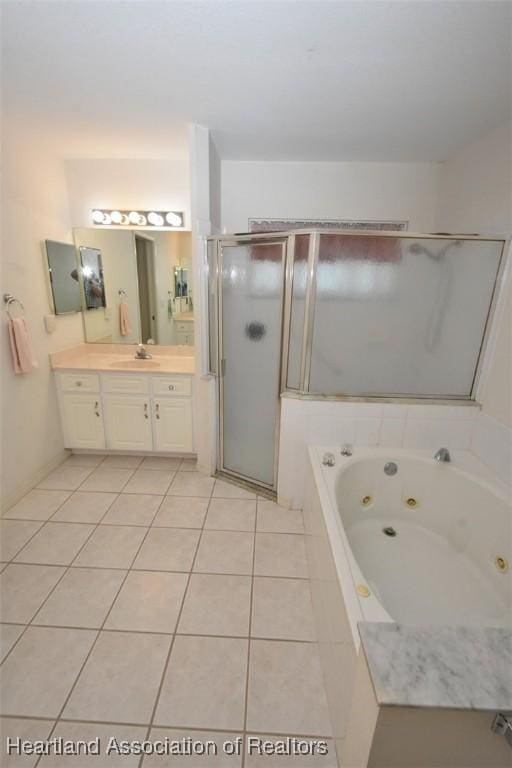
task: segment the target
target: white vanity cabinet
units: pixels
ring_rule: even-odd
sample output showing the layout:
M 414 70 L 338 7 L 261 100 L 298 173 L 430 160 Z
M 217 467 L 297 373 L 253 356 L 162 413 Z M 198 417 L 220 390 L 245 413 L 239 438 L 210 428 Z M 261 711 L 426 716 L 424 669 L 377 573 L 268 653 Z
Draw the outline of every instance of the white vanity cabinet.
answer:
M 61 412 L 63 421 L 65 445 L 69 447 L 74 447 L 84 449 L 102 449 L 106 448 L 101 401 L 99 395 L 77 394 L 63 394 L 61 400 Z
M 189 320 L 183 321 L 176 321 L 176 336 L 178 345 L 194 346 L 194 324 L 193 320 Z
M 103 401 L 106 444 L 108 448 L 115 450 L 136 451 L 153 451 L 153 438 L 151 420 L 151 405 L 149 397 L 103 394 Z
M 106 448 L 103 418 L 103 412 L 100 391 L 100 379 L 98 374 L 61 373 L 59 377 L 59 385 L 58 390 L 65 445 L 83 449 L 102 449 Z
M 153 398 L 153 410 L 154 426 L 153 430 L 155 450 L 165 452 L 189 453 L 193 450 L 192 432 L 193 428 L 192 403 L 192 378 L 183 377 L 179 379 L 172 377 L 153 377 L 151 381 Z
M 56 376 L 65 444 L 66 448 L 87 449 L 107 449 L 115 451 L 174 453 L 184 454 L 194 452 L 193 433 L 193 410 L 192 406 L 193 384 L 191 376 L 170 374 L 160 375 L 141 373 L 107 373 L 89 374 L 56 372 Z

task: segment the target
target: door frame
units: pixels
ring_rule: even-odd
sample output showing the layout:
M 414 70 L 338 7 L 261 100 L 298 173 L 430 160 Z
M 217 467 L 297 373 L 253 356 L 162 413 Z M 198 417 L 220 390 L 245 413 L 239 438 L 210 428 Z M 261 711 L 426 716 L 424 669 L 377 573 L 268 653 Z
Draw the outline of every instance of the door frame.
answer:
M 280 399 L 281 391 L 281 383 L 283 379 L 283 368 L 288 364 L 283 355 L 285 330 L 288 326 L 287 320 L 291 310 L 291 293 L 287 289 L 287 271 L 290 267 L 290 247 L 288 235 L 279 234 L 267 236 L 264 240 L 260 237 L 239 239 L 235 237 L 219 238 L 217 245 L 216 291 L 217 295 L 217 357 L 218 385 L 217 389 L 218 409 L 218 452 L 217 467 L 219 471 L 226 475 L 272 492 L 277 492 L 281 407 Z M 281 264 L 281 275 L 280 312 L 278 366 L 275 383 L 276 387 L 276 414 L 274 434 L 274 454 L 273 481 L 271 485 L 238 472 L 226 468 L 224 464 L 224 387 L 225 365 L 223 327 L 223 284 L 222 280 L 223 252 L 224 247 L 249 246 L 253 245 L 280 244 L 282 249 Z
M 141 332 L 141 339 L 142 343 L 146 343 L 143 338 L 142 329 L 142 311 L 140 291 L 139 258 L 138 259 L 137 240 L 144 241 L 144 268 L 146 273 L 146 277 L 148 297 L 148 315 L 150 330 L 150 337 L 154 339 L 156 344 L 160 343 L 158 336 L 157 314 L 158 310 L 156 299 L 155 267 L 156 247 L 155 239 L 146 234 L 138 231 L 134 231 L 134 246 L 136 269 L 137 272 L 138 304 Z

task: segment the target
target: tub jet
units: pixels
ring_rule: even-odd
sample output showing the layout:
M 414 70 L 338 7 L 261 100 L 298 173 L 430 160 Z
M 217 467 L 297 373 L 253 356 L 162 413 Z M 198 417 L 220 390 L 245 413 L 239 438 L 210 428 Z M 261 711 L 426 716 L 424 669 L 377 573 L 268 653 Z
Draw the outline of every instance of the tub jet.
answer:
M 395 537 L 397 534 L 396 530 L 392 527 L 391 526 L 387 526 L 382 529 L 382 532 L 387 536 L 391 537 Z

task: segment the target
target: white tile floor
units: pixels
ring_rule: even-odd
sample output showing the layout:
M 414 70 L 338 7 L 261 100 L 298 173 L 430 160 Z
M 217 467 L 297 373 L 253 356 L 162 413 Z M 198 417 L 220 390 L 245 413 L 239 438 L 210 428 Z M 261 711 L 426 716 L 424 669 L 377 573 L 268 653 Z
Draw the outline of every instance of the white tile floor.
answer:
M 104 457 L 74 455 L 2 516 L 1 575 L 0 671 L 2 730 L 1 766 L 152 766 L 249 766 L 336 766 L 315 636 L 301 515 L 235 486 L 200 474 L 191 460 L 114 456 Z M 216 743 L 252 733 L 275 740 L 286 735 L 328 739 L 329 755 L 322 757 L 271 757 L 218 755 L 206 757 L 82 757 L 7 757 L 4 752 L 5 736 L 33 739 L 60 736 L 74 739 L 111 738 L 213 738 Z

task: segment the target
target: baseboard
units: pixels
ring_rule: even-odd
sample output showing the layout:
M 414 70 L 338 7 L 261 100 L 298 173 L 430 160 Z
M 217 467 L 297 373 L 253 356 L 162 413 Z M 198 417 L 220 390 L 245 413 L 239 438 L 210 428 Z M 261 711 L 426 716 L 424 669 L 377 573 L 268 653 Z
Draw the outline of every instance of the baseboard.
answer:
M 21 486 L 2 500 L 1 508 L 2 512 L 6 511 L 20 500 L 31 490 L 47 475 L 64 461 L 71 455 L 71 451 L 64 449 L 35 473 Z

